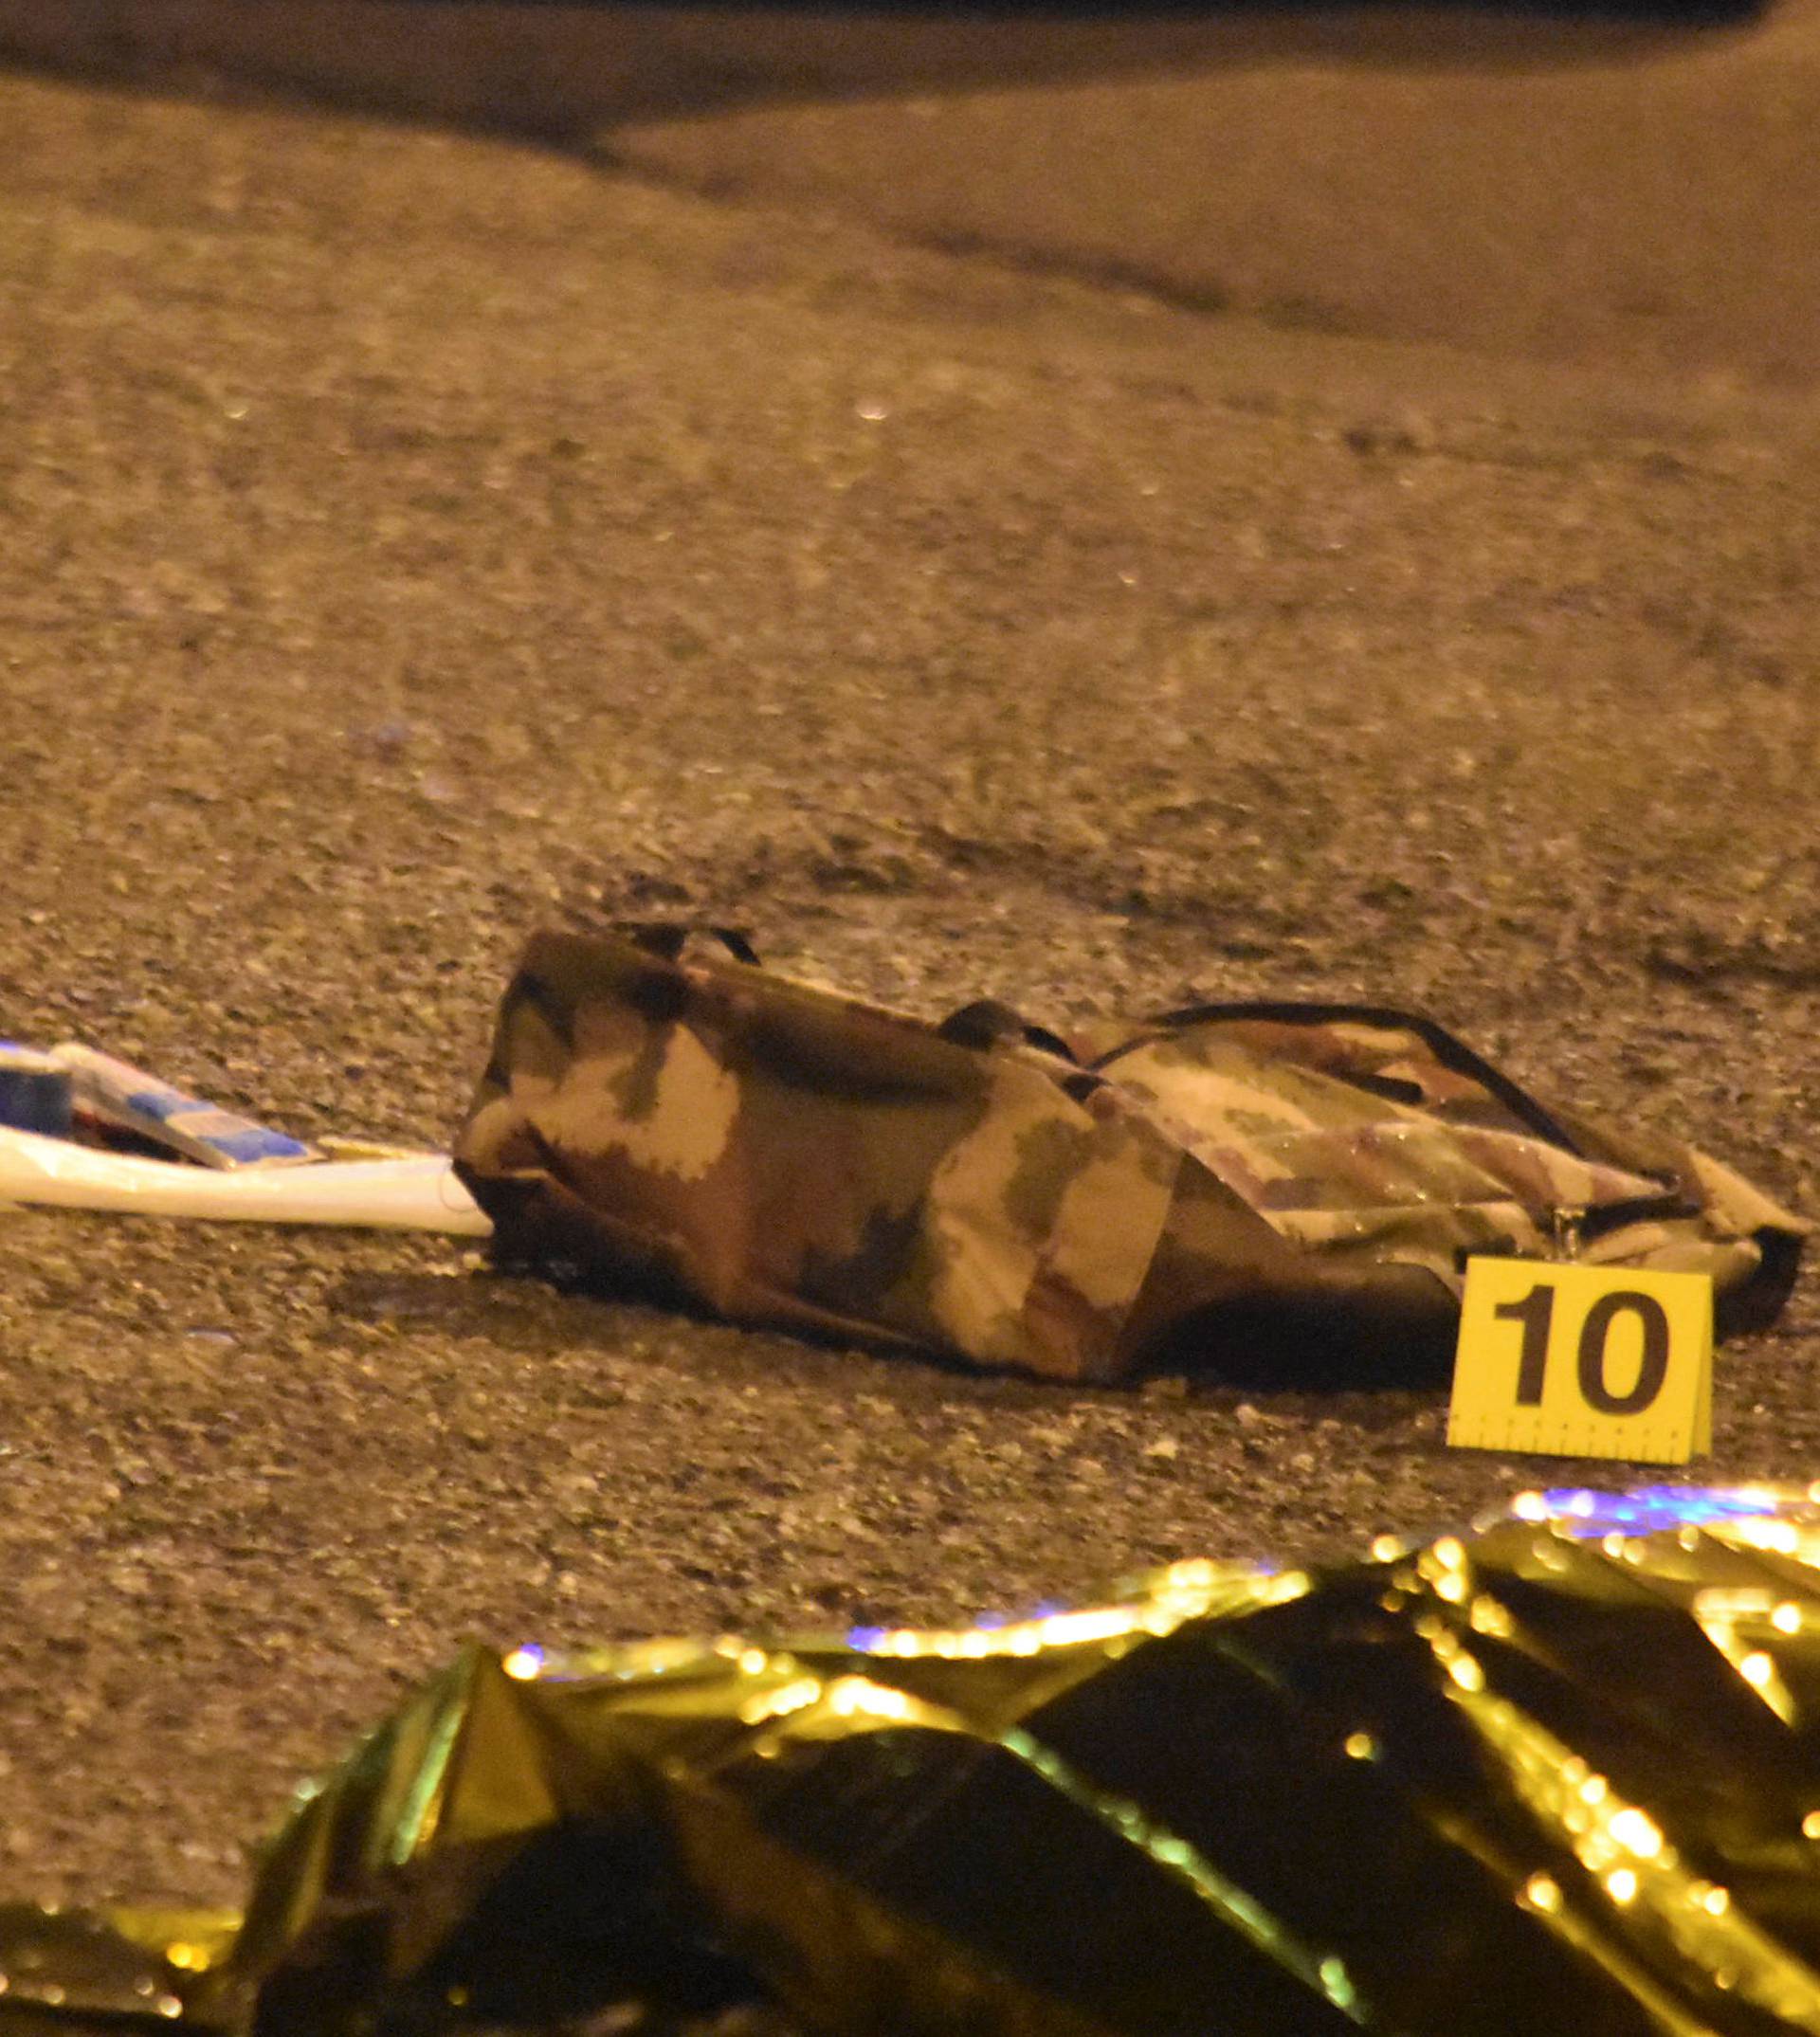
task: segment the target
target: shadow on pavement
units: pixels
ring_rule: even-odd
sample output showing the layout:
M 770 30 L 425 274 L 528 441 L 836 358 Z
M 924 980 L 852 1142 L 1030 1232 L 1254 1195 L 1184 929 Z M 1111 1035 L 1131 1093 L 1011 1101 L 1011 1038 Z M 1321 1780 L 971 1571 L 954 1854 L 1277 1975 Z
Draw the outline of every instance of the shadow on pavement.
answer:
M 1751 4 L 1668 5 L 1653 0 L 1560 0 L 1553 6 L 1505 8 L 1283 5 L 1018 8 L 945 5 L 792 9 L 719 5 L 543 4 L 543 0 L 0 0 L 0 59 L 144 89 L 289 98 L 572 142 L 617 122 L 713 113 L 734 107 L 925 91 L 964 91 L 1121 76 L 1186 74 L 1304 60 L 1410 70 L 1541 71 L 1641 59 L 1677 41 L 1753 19 Z

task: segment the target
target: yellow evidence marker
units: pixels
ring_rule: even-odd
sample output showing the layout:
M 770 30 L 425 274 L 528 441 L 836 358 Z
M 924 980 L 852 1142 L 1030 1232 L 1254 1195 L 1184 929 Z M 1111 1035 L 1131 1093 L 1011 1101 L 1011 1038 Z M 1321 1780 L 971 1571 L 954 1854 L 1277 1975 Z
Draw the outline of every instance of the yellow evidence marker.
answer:
M 1641 1271 L 1496 1257 L 1475 1257 L 1467 1264 L 1447 1439 L 1451 1446 L 1673 1464 L 1710 1451 L 1714 1282 L 1704 1274 Z

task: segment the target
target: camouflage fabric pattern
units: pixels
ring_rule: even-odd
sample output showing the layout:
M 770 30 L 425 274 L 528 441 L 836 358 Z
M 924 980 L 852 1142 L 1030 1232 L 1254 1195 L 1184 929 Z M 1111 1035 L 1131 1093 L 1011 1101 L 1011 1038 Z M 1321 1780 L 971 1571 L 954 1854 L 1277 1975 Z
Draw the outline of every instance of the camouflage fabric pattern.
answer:
M 1167 1349 L 1190 1359 L 1297 1309 L 1388 1335 L 1452 1318 L 1468 1255 L 1489 1252 L 1711 1273 L 1727 1300 L 1772 1310 L 1788 1286 L 1804 1224 L 1715 1161 L 1683 1144 L 1605 1130 L 1544 1108 L 1436 1027 L 1409 1015 L 1350 1007 L 1210 1006 L 1064 1039 L 985 1003 L 936 1026 L 763 971 L 737 936 L 720 945 L 664 927 L 534 937 L 502 1003 L 493 1053 L 455 1155 L 459 1173 L 496 1225 L 496 1249 L 506 1261 L 563 1261 L 608 1279 L 658 1285 L 736 1319 L 914 1346 L 1070 1381 L 1113 1379 Z

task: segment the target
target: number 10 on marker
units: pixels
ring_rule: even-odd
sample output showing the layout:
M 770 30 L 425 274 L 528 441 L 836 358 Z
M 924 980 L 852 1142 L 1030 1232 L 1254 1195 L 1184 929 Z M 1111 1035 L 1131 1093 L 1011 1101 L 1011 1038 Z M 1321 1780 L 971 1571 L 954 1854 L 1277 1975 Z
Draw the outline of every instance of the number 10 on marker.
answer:
M 1650 1272 L 1497 1258 L 1468 1261 L 1447 1437 L 1450 1445 L 1521 1452 L 1679 1464 L 1711 1447 L 1712 1282 L 1705 1275 Z

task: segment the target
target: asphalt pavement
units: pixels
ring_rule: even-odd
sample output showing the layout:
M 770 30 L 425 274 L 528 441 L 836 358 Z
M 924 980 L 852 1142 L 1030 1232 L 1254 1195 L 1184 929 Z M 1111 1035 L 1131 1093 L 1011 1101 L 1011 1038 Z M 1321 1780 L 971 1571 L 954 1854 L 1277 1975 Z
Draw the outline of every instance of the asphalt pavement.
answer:
M 1815 622 L 1820 511 L 1811 0 L 1733 21 L 1214 14 L 1002 25 L 870 20 L 675 12 L 415 7 L 309 10 L 340 70 L 227 47 L 262 8 L 167 9 L 164 50 L 124 45 L 119 13 L 1 5 L 0 102 L 1 1033 L 89 1039 L 293 1129 L 446 1143 L 484 1059 L 490 1011 L 526 931 L 573 901 L 748 925 L 768 957 L 931 1014 L 990 993 L 1042 1018 L 1256 995 L 1361 999 L 1426 1009 L 1544 1092 L 1691 1137 L 1796 1205 L 1820 1205 Z M 1312 1388 L 1280 1349 L 1229 1376 L 1077 1392 L 805 1343 L 491 1274 L 443 1241 L 14 1211 L 0 1215 L 0 1882 L 20 1895 L 228 1900 L 288 1789 L 459 1643 L 943 1617 L 1091 1592 L 1123 1571 L 1187 1554 L 1343 1553 L 1378 1529 L 1441 1530 L 1523 1488 L 1657 1473 L 1446 1449 L 1444 1382 Z M 1807 1279 L 1778 1325 L 1720 1351 L 1709 1478 L 1820 1477 L 1820 1311 Z M 540 121 L 531 58 L 438 54 L 439 23 L 541 14 L 568 100 Z M 1474 168 L 1437 189 L 1435 151 Z

